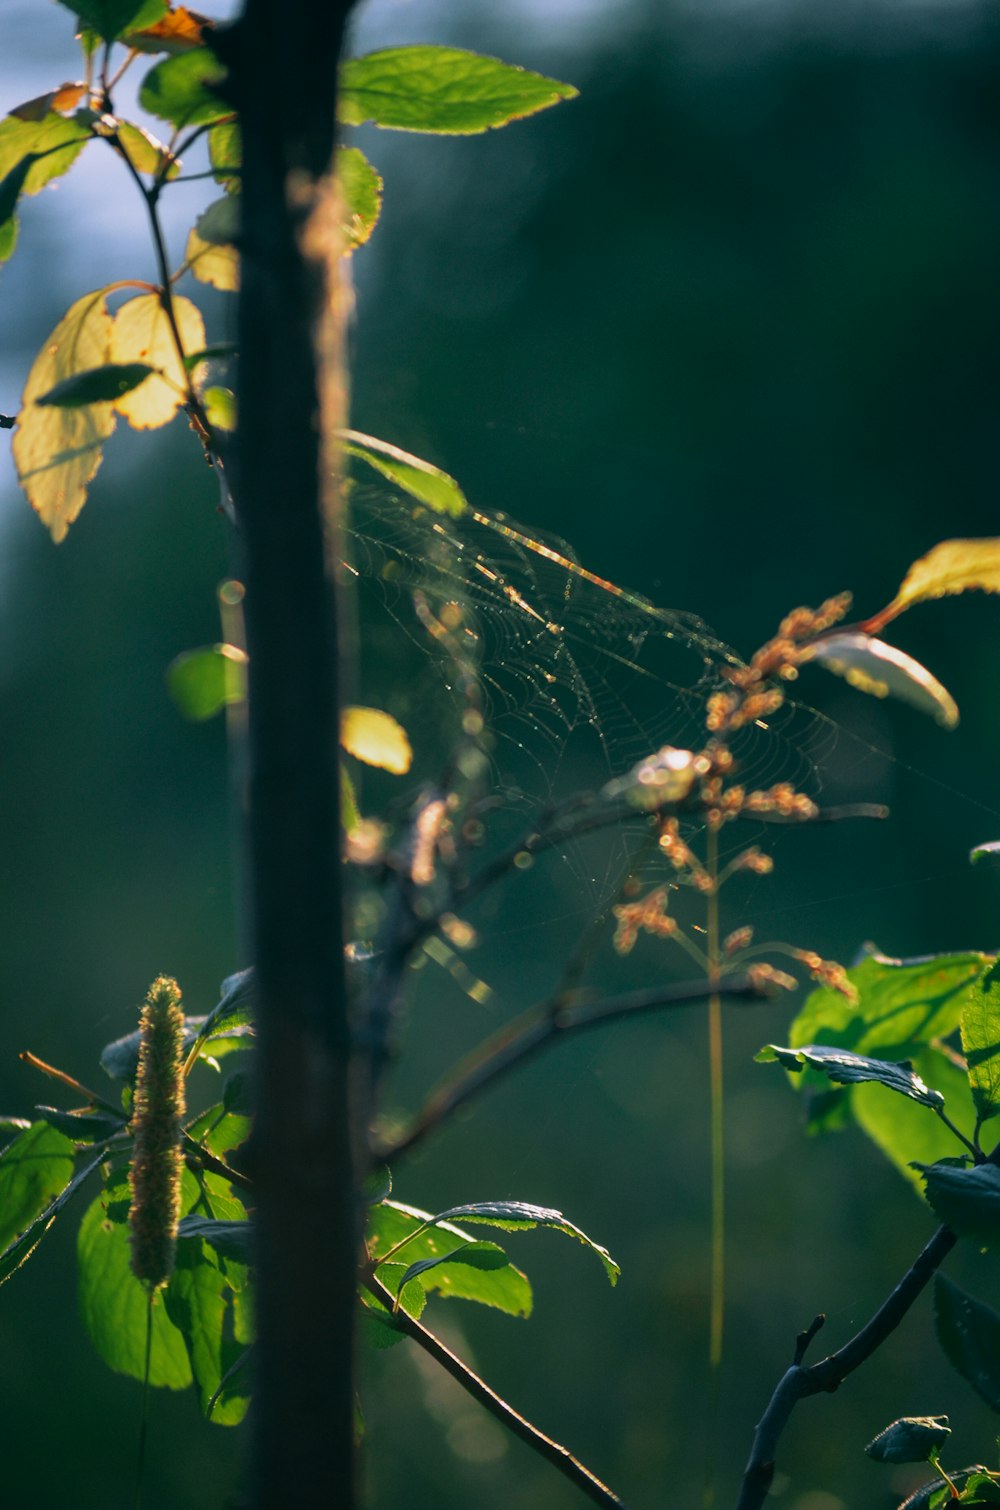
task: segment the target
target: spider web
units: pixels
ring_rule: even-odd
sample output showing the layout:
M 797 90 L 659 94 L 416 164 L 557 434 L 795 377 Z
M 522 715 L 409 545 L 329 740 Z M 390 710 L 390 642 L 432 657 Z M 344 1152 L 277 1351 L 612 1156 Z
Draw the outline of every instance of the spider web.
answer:
M 472 512 L 455 521 L 375 488 L 354 491 L 349 558 L 361 599 L 363 681 L 399 702 L 400 670 L 407 688 L 398 716 L 414 737 L 420 772 L 423 757 L 442 761 L 442 743 L 457 736 L 465 706 L 455 657 L 442 649 L 441 624 L 474 678 L 492 750 L 494 786 L 511 805 L 552 803 L 578 790 L 597 788 L 665 745 L 697 750 L 706 743 L 705 706 L 709 694 L 727 685 L 723 669 L 744 664 L 740 656 L 692 613 L 666 610 L 587 571 L 562 539 L 527 531 L 505 516 Z M 778 714 L 742 732 L 734 740 L 743 785 L 761 788 L 785 780 L 814 796 L 821 788 L 821 764 L 837 729 L 813 711 L 791 703 Z

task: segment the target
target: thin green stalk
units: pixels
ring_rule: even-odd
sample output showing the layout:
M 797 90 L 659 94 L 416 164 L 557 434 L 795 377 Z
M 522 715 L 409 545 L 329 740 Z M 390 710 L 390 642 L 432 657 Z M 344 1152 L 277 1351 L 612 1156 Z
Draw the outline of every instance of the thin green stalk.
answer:
M 711 1176 L 711 1271 L 710 1294 L 708 1434 L 703 1502 L 704 1510 L 711 1510 L 715 1499 L 715 1474 L 720 1376 L 724 1338 L 725 1270 L 725 1181 L 723 1045 L 721 994 L 714 988 L 708 1002 L 709 1034 Z M 707 944 L 709 984 L 716 988 L 721 974 L 720 959 L 718 832 L 709 824 L 706 846 L 706 868 L 713 884 L 707 903 Z
M 140 1505 L 147 1435 L 149 1400 L 149 1388 L 151 1361 L 152 1323 L 152 1313 L 155 1290 L 149 1288 L 147 1300 L 147 1316 L 143 1391 L 139 1437 L 133 1510 L 139 1510 Z

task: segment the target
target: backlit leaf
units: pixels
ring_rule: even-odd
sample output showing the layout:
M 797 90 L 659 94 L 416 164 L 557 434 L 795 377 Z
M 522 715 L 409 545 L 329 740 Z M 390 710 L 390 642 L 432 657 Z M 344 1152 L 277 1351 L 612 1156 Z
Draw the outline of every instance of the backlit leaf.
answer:
M 185 248 L 185 262 L 187 269 L 200 281 L 224 291 L 237 291 L 240 285 L 240 257 L 235 245 L 219 245 L 203 240 L 196 229 L 192 228 L 188 236 Z
M 238 414 L 236 398 L 233 390 L 219 385 L 210 385 L 203 390 L 201 397 L 206 416 L 209 422 L 215 429 L 230 432 L 236 430 Z
M 369 238 L 379 217 L 383 186 L 381 177 L 362 152 L 354 147 L 338 146 L 336 157 L 336 174 L 343 199 L 344 217 L 342 227 L 346 249 L 351 250 L 364 244 Z
M 911 566 L 892 602 L 884 609 L 866 622 L 865 628 L 875 633 L 905 610 L 921 602 L 978 589 L 989 592 L 1000 592 L 1000 538 L 955 539 L 942 542 Z
M 793 1048 L 812 1043 L 835 1045 L 859 1053 L 887 1059 L 909 1058 L 922 1046 L 947 1037 L 959 1027 L 962 1014 L 984 969 L 993 962 L 991 956 L 971 951 L 908 960 L 890 958 L 871 948 L 861 963 L 846 972 L 859 997 L 853 1004 L 831 988 L 821 987 L 811 992 L 789 1030 L 789 1042 Z
M 414 131 L 453 134 L 479 133 L 546 108 L 579 93 L 574 87 L 512 65 L 468 51 L 432 45 L 416 45 L 384 49 L 346 62 L 341 69 L 337 113 L 342 123 L 355 126 L 370 121 L 379 126 Z
M 209 159 L 217 181 L 229 193 L 238 193 L 241 187 L 242 154 L 240 129 L 236 121 L 224 121 L 212 127 L 208 134 Z
M 472 1203 L 451 1208 L 433 1217 L 432 1221 L 434 1225 L 457 1218 L 467 1222 L 482 1223 L 508 1231 L 527 1230 L 541 1226 L 555 1230 L 572 1237 L 593 1251 L 600 1261 L 612 1285 L 616 1284 L 621 1268 L 602 1245 L 596 1243 L 558 1211 L 517 1201 L 493 1201 Z
M 148 1296 L 146 1288 L 131 1272 L 128 1231 L 125 1218 L 128 1207 L 128 1185 L 121 1179 L 95 1199 L 85 1215 L 78 1235 L 79 1305 L 86 1330 L 102 1359 L 115 1371 L 140 1380 L 144 1375 Z M 161 1292 L 153 1300 L 150 1384 L 182 1390 L 192 1382 L 192 1373 L 183 1336 L 170 1319 Z
M 954 1134 L 938 1116 L 928 1116 L 920 1104 L 898 1097 L 883 1096 L 876 1086 L 858 1085 L 844 1092 L 849 1111 L 862 1129 L 913 1188 L 923 1201 L 925 1194 L 924 1180 L 914 1163 L 932 1164 L 961 1153 L 962 1149 Z M 974 1130 L 975 1116 L 966 1075 L 946 1054 L 926 1046 L 912 1056 L 912 1067 L 925 1083 L 943 1095 L 951 1122 L 970 1140 Z
M 180 161 L 172 156 L 164 144 L 143 128 L 126 121 L 119 121 L 116 130 L 117 137 L 137 171 L 151 175 L 158 175 L 168 163 L 165 176 L 168 180 L 177 176 L 181 167 Z
M 116 315 L 111 332 L 110 353 L 112 361 L 126 363 L 141 362 L 157 369 L 157 374 L 116 401 L 115 408 L 136 429 L 156 428 L 169 422 L 184 401 L 187 378 L 166 312 L 157 294 L 143 294 L 124 303 Z M 174 295 L 173 307 L 184 352 L 203 348 L 205 344 L 204 324 L 199 310 L 189 299 Z
M 961 1031 L 963 1051 L 966 1057 L 970 1085 L 979 1117 L 982 1122 L 1000 1113 L 1000 966 L 994 965 L 976 981 L 962 1016 Z
M 76 301 L 43 345 L 28 374 L 12 450 L 20 482 L 31 503 L 57 543 L 63 539 L 85 503 L 87 486 L 101 464 L 103 443 L 114 430 L 115 418 L 111 403 L 97 403 L 74 409 L 43 407 L 36 401 L 65 379 L 106 364 L 110 356 L 111 319 L 105 308 L 105 290 L 97 290 Z
M 945 727 L 954 727 L 959 722 L 959 712 L 953 698 L 925 667 L 904 652 L 861 631 L 843 631 L 826 635 L 802 648 L 797 656 L 800 662 L 814 661 L 843 678 L 860 690 L 878 697 L 892 696 L 930 714 Z
M 55 1221 L 58 1214 L 83 1185 L 100 1167 L 107 1155 L 103 1152 L 79 1171 L 42 1210 L 37 1217 L 18 1238 L 8 1244 L 0 1255 L 0 1284 L 4 1284 L 16 1270 L 26 1262 Z
M 468 509 L 468 503 L 458 483 L 447 473 L 427 462 L 385 441 L 351 430 L 338 431 L 344 452 L 363 461 L 436 512 L 458 517 Z
M 169 693 L 182 715 L 194 721 L 202 721 L 215 716 L 224 706 L 244 701 L 246 696 L 246 654 L 237 647 L 227 644 L 218 645 L 182 653 L 169 666 L 166 674 Z
M 115 41 L 127 28 L 148 26 L 159 19 L 167 9 L 167 0 L 60 0 L 84 23 L 106 41 Z
M 107 363 L 102 366 L 75 374 L 63 380 L 36 400 L 39 405 L 63 408 L 73 408 L 100 402 L 111 402 L 135 388 L 155 371 L 146 363 Z
M 906 1064 L 872 1058 L 827 1045 L 808 1045 L 797 1048 L 789 1048 L 771 1044 L 764 1047 L 755 1057 L 758 1062 L 778 1062 L 795 1073 L 807 1065 L 819 1071 L 835 1082 L 845 1084 L 878 1083 L 929 1108 L 942 1107 L 944 1099 L 940 1093 L 932 1089 Z
M 417 1276 L 426 1291 L 435 1291 L 447 1298 L 460 1298 L 499 1309 L 513 1316 L 528 1317 L 532 1308 L 532 1290 L 526 1276 L 511 1264 L 503 1249 L 491 1242 L 469 1242 L 444 1255 L 410 1262 L 401 1279 L 400 1290 Z
M 232 114 L 232 107 L 211 88 L 225 77 L 226 68 L 209 48 L 202 47 L 164 59 L 153 67 L 143 80 L 139 95 L 140 105 L 151 114 L 182 129 L 210 123 Z
M 10 115 L 24 121 L 39 121 L 52 112 L 68 113 L 77 106 L 87 93 L 87 87 L 84 82 L 65 82 L 57 88 L 23 103 L 9 112 Z
M 984 859 L 1000 859 L 1000 841 L 992 841 L 975 846 L 970 852 L 970 861 L 975 864 Z
M 994 1411 L 1000 1412 L 1000 1317 L 989 1307 L 976 1300 L 939 1273 L 935 1278 L 934 1300 L 936 1332 L 943 1351 L 959 1374 L 969 1383 Z
M 8 258 L 14 249 L 17 228 L 14 213 L 20 195 L 33 195 L 48 183 L 69 169 L 93 133 L 85 122 L 64 116 L 54 109 L 39 117 L 31 113 L 25 118 L 13 113 L 0 120 L 0 262 Z M 30 111 L 35 102 L 29 102 L 18 109 Z
M 996 1248 L 1000 1242 L 1000 1170 L 993 1164 L 984 1163 L 970 1168 L 962 1168 L 947 1164 L 924 1166 L 921 1171 L 925 1179 L 928 1199 L 939 1219 L 959 1234 L 982 1248 Z
M 193 1214 L 182 1218 L 178 1228 L 178 1241 L 203 1241 L 224 1257 L 231 1258 L 245 1265 L 250 1263 L 252 1244 L 252 1228 L 247 1220 L 222 1220 Z
M 410 768 L 412 752 L 406 733 L 391 715 L 373 708 L 351 706 L 343 709 L 340 730 L 341 744 L 350 754 L 370 765 L 385 769 L 395 774 L 403 774 Z
M 7 1248 L 64 1189 L 72 1178 L 74 1165 L 72 1141 L 45 1121 L 39 1121 L 30 1126 L 0 1152 L 0 1251 Z
M 190 51 L 203 45 L 202 31 L 204 27 L 211 27 L 215 24 L 211 19 L 178 5 L 153 24 L 137 29 L 130 29 L 125 38 L 126 46 L 145 53 L 174 53 Z

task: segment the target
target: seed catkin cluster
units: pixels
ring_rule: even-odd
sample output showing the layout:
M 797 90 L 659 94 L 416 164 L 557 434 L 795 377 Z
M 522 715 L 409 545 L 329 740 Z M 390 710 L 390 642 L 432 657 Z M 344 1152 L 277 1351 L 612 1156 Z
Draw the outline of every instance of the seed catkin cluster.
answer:
M 182 1121 L 185 1114 L 184 1075 L 184 1018 L 178 984 L 170 977 L 159 977 L 151 986 L 140 1016 L 140 1047 L 131 1127 L 134 1141 L 129 1180 L 131 1200 L 128 1218 L 132 1273 L 153 1291 L 168 1281 L 173 1270 L 181 1196 L 182 1157 L 180 1148 Z

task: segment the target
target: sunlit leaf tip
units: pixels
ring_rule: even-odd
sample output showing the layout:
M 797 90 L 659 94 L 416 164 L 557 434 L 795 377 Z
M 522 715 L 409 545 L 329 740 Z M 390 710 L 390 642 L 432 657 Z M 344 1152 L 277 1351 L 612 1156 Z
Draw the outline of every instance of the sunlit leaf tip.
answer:
M 955 539 L 942 542 L 911 565 L 894 599 L 881 611 L 865 622 L 863 628 L 871 633 L 877 632 L 901 613 L 916 604 L 944 596 L 978 590 L 994 593 L 1000 592 L 1000 537 L 977 539 Z
M 874 638 L 862 630 L 850 630 L 825 635 L 803 648 L 797 657 L 800 662 L 814 661 L 834 673 L 841 676 L 857 689 L 878 697 L 892 696 L 930 714 L 943 726 L 953 729 L 959 721 L 959 710 L 951 695 L 923 665 L 896 647 Z
M 386 441 L 352 430 L 341 430 L 339 434 L 343 449 L 347 454 L 361 460 L 436 512 L 457 517 L 467 511 L 469 505 L 457 481 L 447 473 L 428 462 Z
M 991 841 L 975 846 L 970 852 L 970 862 L 976 864 L 985 860 L 1000 860 L 1000 841 Z

